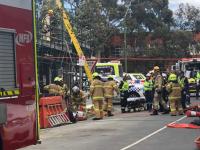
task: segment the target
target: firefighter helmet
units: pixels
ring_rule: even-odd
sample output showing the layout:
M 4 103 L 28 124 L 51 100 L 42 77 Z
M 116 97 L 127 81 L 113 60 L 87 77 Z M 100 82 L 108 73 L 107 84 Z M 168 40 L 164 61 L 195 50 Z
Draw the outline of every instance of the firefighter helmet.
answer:
M 113 77 L 114 76 L 110 75 L 109 74 L 108 79 L 112 79 L 113 81 Z
M 148 73 L 147 72 L 146 77 L 151 77 L 151 75 L 152 74 Z
M 98 76 L 100 75 L 96 72 L 95 71 L 92 75 L 93 79 L 94 78 Z
M 53 12 L 54 13 L 52 9 L 50 9 L 49 11 L 48 9 L 48 14 L 49 16 L 53 16 Z
M 161 69 L 157 66 L 154 66 L 154 69 L 152 70 L 159 70 Z
M 54 80 L 54 82 L 57 82 L 55 81 L 60 82 L 64 80 L 60 77 L 55 77 Z
M 74 86 L 72 89 L 72 92 L 75 93 L 79 93 L 80 91 L 79 87 L 78 86 Z

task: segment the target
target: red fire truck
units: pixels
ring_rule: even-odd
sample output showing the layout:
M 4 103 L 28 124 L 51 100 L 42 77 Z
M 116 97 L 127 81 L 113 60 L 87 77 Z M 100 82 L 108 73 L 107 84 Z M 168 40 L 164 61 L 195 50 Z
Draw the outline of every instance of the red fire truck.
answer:
M 27 146 L 27 145 L 36 144 L 38 138 L 37 113 L 37 82 L 36 67 L 36 63 L 35 59 L 36 53 L 34 41 L 34 17 L 33 8 L 34 0 L 0 0 L 0 150 L 11 150 Z

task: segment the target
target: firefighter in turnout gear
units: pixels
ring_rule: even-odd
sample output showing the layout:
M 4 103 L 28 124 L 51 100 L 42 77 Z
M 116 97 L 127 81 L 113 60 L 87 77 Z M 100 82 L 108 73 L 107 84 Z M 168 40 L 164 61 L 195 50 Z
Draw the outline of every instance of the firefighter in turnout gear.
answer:
M 152 107 L 153 97 L 153 83 L 151 79 L 151 75 L 149 73 L 146 75 L 146 79 L 144 83 L 144 92 L 146 93 L 144 93 L 146 100 L 147 105 L 147 109 L 150 113 L 152 111 Z
M 122 80 L 119 86 L 120 90 L 121 104 L 121 112 L 123 113 L 127 112 L 125 111 L 127 106 L 127 102 L 128 94 L 129 84 L 127 80 L 127 76 L 124 76 L 123 81 Z
M 64 96 L 64 92 L 62 88 L 62 78 L 58 77 L 55 77 L 54 80 L 54 84 L 51 84 L 47 85 L 44 87 L 44 91 L 47 91 L 48 93 L 48 95 L 53 96 Z
M 104 92 L 103 86 L 103 82 L 102 82 L 100 77 L 98 73 L 94 72 L 92 76 L 93 76 L 93 81 L 91 82 L 90 89 L 90 94 L 92 98 L 92 100 L 94 107 L 95 114 L 95 118 L 92 119 L 94 120 L 98 120 L 103 119 L 104 114 L 103 109 Z
M 71 100 L 72 98 L 72 103 L 73 111 L 76 112 L 79 110 L 83 110 L 81 111 L 86 112 L 86 96 L 82 90 L 80 90 L 78 86 L 74 86 L 72 89 L 72 95 Z
M 168 79 L 169 83 L 168 83 L 166 88 L 169 94 L 170 110 L 171 110 L 170 114 L 173 116 L 177 116 L 176 115 L 178 112 L 180 116 L 181 115 L 183 114 L 183 109 L 181 103 L 181 90 L 182 90 L 181 86 L 178 82 L 176 74 L 172 73 L 172 75 L 171 73 Z
M 154 88 L 155 92 L 154 90 L 153 106 L 153 111 L 151 115 L 158 115 L 159 105 L 159 103 L 163 106 L 164 110 L 163 114 L 169 113 L 168 112 L 167 106 L 164 100 L 163 99 L 162 95 L 163 79 L 160 73 L 160 70 L 158 66 L 155 66 L 154 69 Z
M 111 114 L 113 104 L 112 102 L 114 95 L 114 91 L 118 92 L 116 93 L 119 94 L 119 90 L 115 81 L 114 81 L 112 76 L 110 74 L 108 77 L 108 82 L 107 80 L 104 84 L 104 96 L 105 100 L 104 111 L 106 111 L 108 116 L 113 116 L 112 112 Z

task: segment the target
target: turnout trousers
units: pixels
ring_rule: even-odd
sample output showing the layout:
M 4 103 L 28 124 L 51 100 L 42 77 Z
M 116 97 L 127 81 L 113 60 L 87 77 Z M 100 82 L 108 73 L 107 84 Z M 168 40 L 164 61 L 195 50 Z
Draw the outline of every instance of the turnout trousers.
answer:
M 95 114 L 96 118 L 103 118 L 104 114 L 103 109 L 103 100 L 93 100 Z

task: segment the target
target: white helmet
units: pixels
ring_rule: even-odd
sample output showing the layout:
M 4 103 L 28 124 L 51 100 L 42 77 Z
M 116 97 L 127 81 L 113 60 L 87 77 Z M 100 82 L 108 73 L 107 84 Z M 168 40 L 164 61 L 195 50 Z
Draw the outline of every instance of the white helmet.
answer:
M 72 89 L 72 90 L 74 93 L 78 93 L 80 90 L 78 86 L 74 86 Z
M 152 74 L 148 73 L 147 72 L 146 77 L 150 77 L 151 75 Z

